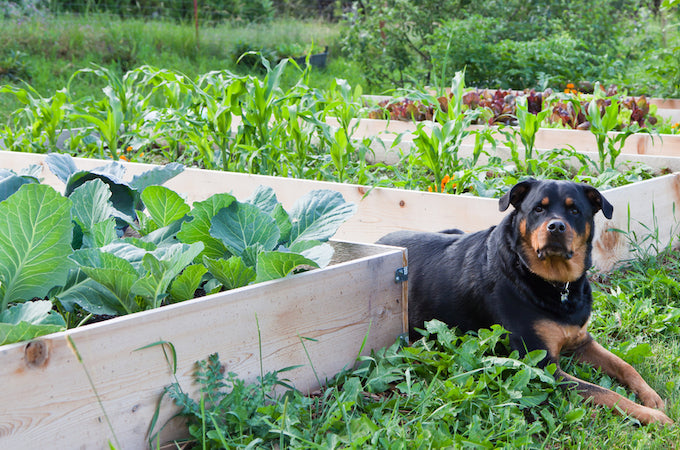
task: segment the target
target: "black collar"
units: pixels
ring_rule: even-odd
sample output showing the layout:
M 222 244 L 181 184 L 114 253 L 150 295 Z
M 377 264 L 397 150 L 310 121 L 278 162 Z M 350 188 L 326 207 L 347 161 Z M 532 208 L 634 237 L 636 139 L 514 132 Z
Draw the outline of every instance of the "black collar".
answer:
M 569 299 L 569 292 L 570 282 L 563 283 L 559 282 L 555 282 L 547 280 L 544 280 L 555 288 L 560 290 L 560 302 L 565 305 Z M 529 268 L 530 267 L 523 257 L 521 252 L 517 251 L 516 253 L 518 257 L 518 265 L 528 272 L 533 274 Z

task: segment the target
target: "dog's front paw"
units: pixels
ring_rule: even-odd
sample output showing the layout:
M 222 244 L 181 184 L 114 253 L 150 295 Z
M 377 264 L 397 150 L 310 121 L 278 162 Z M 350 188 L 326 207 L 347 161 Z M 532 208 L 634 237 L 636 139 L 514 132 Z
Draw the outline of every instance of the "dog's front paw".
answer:
M 647 406 L 647 407 L 656 409 L 661 411 L 665 410 L 665 403 L 663 400 L 653 389 L 650 388 L 638 394 L 643 405 Z
M 673 420 L 669 418 L 666 414 L 659 410 L 650 408 L 646 408 L 646 411 L 637 418 L 643 423 L 648 424 L 657 423 L 663 425 L 672 425 L 674 424 Z

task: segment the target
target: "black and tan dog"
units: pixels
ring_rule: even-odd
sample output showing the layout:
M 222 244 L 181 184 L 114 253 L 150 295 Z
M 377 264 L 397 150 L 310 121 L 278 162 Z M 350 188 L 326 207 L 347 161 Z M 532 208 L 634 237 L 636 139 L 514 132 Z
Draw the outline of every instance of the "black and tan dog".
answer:
M 570 383 L 584 398 L 592 397 L 595 403 L 618 409 L 645 423 L 657 422 L 667 424 L 673 423 L 662 411 L 665 403 L 631 366 L 595 342 L 586 329 L 591 312 L 592 296 L 586 273 L 591 264 L 591 253 L 595 214 L 601 210 L 605 217 L 611 218 L 613 207 L 594 187 L 566 181 L 539 181 L 532 179 L 518 183 L 499 200 L 500 211 L 504 211 L 511 205 L 515 208 L 499 225 L 486 230 L 468 234 L 455 230 L 433 233 L 401 231 L 392 233 L 380 239 L 377 243 L 408 248 L 409 286 L 409 327 L 412 340 L 418 336 L 413 328 L 422 328 L 425 321 L 438 319 L 463 331 L 476 330 L 500 323 L 510 334 L 511 346 L 522 354 L 537 349 L 546 349 L 547 355 L 542 364 L 555 363 L 557 368 L 556 376 Z M 646 406 L 640 405 L 614 392 L 571 376 L 559 368 L 560 352 L 571 352 L 577 360 L 592 364 L 631 388 Z

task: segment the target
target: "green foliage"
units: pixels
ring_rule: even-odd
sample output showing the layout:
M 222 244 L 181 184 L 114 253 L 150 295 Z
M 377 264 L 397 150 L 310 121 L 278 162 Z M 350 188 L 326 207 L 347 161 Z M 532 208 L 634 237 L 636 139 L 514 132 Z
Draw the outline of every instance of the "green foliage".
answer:
M 304 267 L 318 267 L 326 265 L 330 260 L 333 251 L 328 245 L 320 245 L 329 239 L 343 222 L 355 212 L 355 205 L 345 202 L 339 193 L 332 191 L 312 191 L 297 200 L 289 214 L 279 205 L 271 188 L 261 188 L 246 202 L 231 201 L 228 206 L 220 208 L 210 219 L 210 226 L 203 220 L 194 225 L 193 221 L 183 224 L 179 237 L 204 242 L 211 247 L 211 256 L 204 254 L 203 260 L 211 273 L 225 286 L 241 286 L 254 281 L 259 282 L 284 277 Z M 197 205 L 199 218 L 205 218 L 206 204 Z
M 608 0 L 560 2 L 537 0 L 528 1 L 446 2 L 411 2 L 374 0 L 361 2 L 362 8 L 352 13 L 347 20 L 349 31 L 343 40 L 344 51 L 359 63 L 366 81 L 371 88 L 387 89 L 409 85 L 439 85 L 456 71 L 465 69 L 470 84 L 482 87 L 497 87 L 521 89 L 531 87 L 564 86 L 568 81 L 610 79 L 625 70 L 619 53 L 640 47 L 629 38 L 630 23 L 635 21 L 635 14 L 645 14 L 637 1 L 621 2 Z
M 490 129 L 470 130 L 469 126 L 489 114 L 489 110 L 468 102 L 463 73 L 458 71 L 451 82 L 451 99 L 412 91 L 409 105 L 420 104 L 435 123 L 418 124 L 411 154 L 404 155 L 398 165 L 368 164 L 366 159 L 381 142 L 377 137 L 356 138 L 360 123 L 354 119 L 366 115 L 361 99 L 362 89 L 351 87 L 346 80 L 336 80 L 326 89 L 312 89 L 307 85 L 309 69 L 299 71 L 297 83 L 285 90 L 281 82 L 289 61 L 283 61 L 272 67 L 263 59 L 267 72 L 262 78 L 242 76 L 226 71 L 209 72 L 193 80 L 178 72 L 143 66 L 119 78 L 104 68 L 76 72 L 100 77 L 109 83 L 101 99 L 71 100 L 67 89 L 62 94 L 59 121 L 35 120 L 30 128 L 24 127 L 24 117 L 40 117 L 55 109 L 53 99 L 30 99 L 29 90 L 9 90 L 5 93 L 27 100 L 27 106 L 13 114 L 14 124 L 7 135 L 6 144 L 12 150 L 49 151 L 52 141 L 60 148 L 84 155 L 110 153 L 111 157 L 154 162 L 179 161 L 205 168 L 332 181 L 423 189 L 434 187 L 437 192 L 469 193 L 485 196 L 501 196 L 509 186 L 526 176 L 550 177 L 557 176 L 588 180 L 597 187 L 610 187 L 649 177 L 648 171 L 637 168 L 630 172 L 618 172 L 615 163 L 626 138 L 636 131 L 649 132 L 646 128 L 627 127 L 614 137 L 600 129 L 597 117 L 593 115 L 591 131 L 606 139 L 602 143 L 606 156 L 595 162 L 575 152 L 563 149 L 540 154 L 534 150 L 535 135 L 557 101 L 567 101 L 562 94 L 547 97 L 538 110 L 523 105 L 524 97 L 505 96 L 518 106 L 503 112 L 510 121 L 516 119 L 518 128 L 497 128 L 511 152 L 511 165 L 491 153 L 498 143 Z M 69 179 L 67 193 L 84 181 L 98 176 L 112 188 L 112 204 L 121 216 L 118 221 L 136 217 L 142 185 L 120 183 L 115 161 L 96 172 L 77 173 L 74 167 L 60 167 L 53 153 L 47 159 L 63 180 Z M 120 127 L 113 126 L 108 135 L 100 128 L 106 124 L 98 117 L 113 117 L 109 103 L 120 105 L 113 109 L 122 113 Z M 145 234 L 168 225 L 172 218 L 162 218 L 160 224 L 141 216 L 138 228 Z M 205 255 L 215 259 L 224 253 L 223 244 L 205 239 Z M 465 137 L 476 136 L 472 155 L 460 156 L 459 150 Z M 632 120 L 628 109 L 620 108 L 617 118 L 624 123 Z M 71 127 L 81 122 L 100 124 L 74 131 Z M 107 227 L 99 224 L 97 232 L 107 239 Z M 549 158 L 559 154 L 558 164 L 551 164 Z M 166 177 L 174 170 L 171 164 L 164 169 Z M 617 100 L 595 96 L 598 102 Z M 398 136 L 392 145 L 397 146 L 402 138 Z
M 358 367 L 341 373 L 316 396 L 307 397 L 296 391 L 275 389 L 280 383 L 281 372 L 267 374 L 251 385 L 231 374 L 225 372 L 216 355 L 198 363 L 195 378 L 200 386 L 200 399 L 191 399 L 177 383 L 165 389 L 181 408 L 181 414 L 188 417 L 190 432 L 196 447 L 215 448 L 251 445 L 278 445 L 290 448 L 326 448 L 351 447 L 392 448 L 405 445 L 410 448 L 472 445 L 489 446 L 520 446 L 533 444 L 532 436 L 549 434 L 558 429 L 560 422 L 577 424 L 583 421 L 584 409 L 570 407 L 556 390 L 557 384 L 550 373 L 534 367 L 543 354 L 531 354 L 521 360 L 501 355 L 509 349 L 503 329 L 480 330 L 479 335 L 458 335 L 438 321 L 428 323 L 425 338 L 408 348 L 397 344 L 362 358 Z
M 108 0 L 92 0 L 85 2 L 49 2 L 50 11 L 61 13 L 70 12 L 82 14 L 103 13 L 112 13 L 123 17 L 134 18 L 143 17 L 148 18 L 159 16 L 164 18 L 190 22 L 194 20 L 194 2 L 190 0 L 177 0 L 170 2 L 165 2 L 161 0 L 146 0 L 130 3 Z M 250 21 L 257 21 L 262 19 L 261 14 L 248 14 L 245 10 L 249 2 L 238 0 L 203 0 L 198 3 L 198 14 L 201 20 L 214 22 L 237 19 L 243 17 Z M 259 7 L 272 9 L 271 0 L 267 6 L 267 2 L 255 2 Z
M 608 106 L 603 99 L 595 97 L 589 103 L 585 113 L 587 119 L 590 124 L 590 130 L 595 136 L 598 149 L 599 161 L 598 169 L 601 173 L 605 172 L 607 165 L 607 158 L 609 161 L 608 165 L 611 169 L 616 167 L 616 160 L 620 154 L 627 138 L 637 132 L 645 132 L 651 135 L 651 131 L 645 128 L 641 128 L 635 124 L 624 127 L 624 129 L 616 133 L 610 133 L 618 128 L 620 123 L 619 118 L 620 108 L 619 101 L 615 98 L 608 100 Z
M 189 448 L 277 447 L 284 448 L 441 448 L 446 447 L 521 448 L 568 447 L 579 441 L 623 448 L 672 447 L 680 436 L 677 427 L 636 426 L 634 421 L 584 402 L 578 394 L 562 389 L 552 375 L 554 367 L 539 370 L 535 365 L 545 356 L 543 351 L 532 352 L 522 359 L 510 352 L 507 334 L 498 326 L 463 335 L 437 321 L 426 322 L 423 338 L 406 348 L 401 342 L 359 358 L 356 366 L 340 373 L 313 395 L 304 395 L 284 383 L 285 370 L 267 374 L 250 384 L 224 368 L 217 354 L 197 363 L 195 377 L 200 395 L 192 399 L 177 382 L 164 390 L 181 409 L 189 424 Z M 670 250 L 633 259 L 629 263 L 595 282 L 594 310 L 590 330 L 599 341 L 637 369 L 668 402 L 667 409 L 674 418 L 677 410 L 680 350 L 676 337 L 679 329 L 680 269 L 677 252 Z M 590 367 L 576 364 L 569 358 L 562 358 L 562 367 L 569 373 L 633 399 L 615 380 Z
M 626 336 L 642 335 L 666 342 L 680 331 L 680 282 L 680 262 L 671 242 L 666 248 L 659 245 L 659 229 L 649 228 L 647 233 L 640 235 L 624 230 L 618 230 L 628 241 L 634 251 L 629 261 L 599 279 L 599 290 L 594 293 L 599 310 L 593 324 L 602 333 L 619 340 Z
M 0 169 L 0 201 L 4 200 L 17 191 L 24 184 L 39 182 L 35 177 L 28 175 L 19 175 L 11 171 L 3 169 Z
M 177 234 L 178 239 L 185 243 L 203 242 L 204 249 L 201 255 L 213 258 L 222 258 L 229 252 L 221 240 L 210 235 L 211 219 L 221 210 L 227 207 L 237 199 L 230 194 L 222 193 L 224 194 L 216 194 L 204 201 L 195 203 L 190 213 L 193 218 L 191 221 L 182 224 L 181 230 Z
M 247 202 L 237 202 L 232 195 L 219 194 L 190 208 L 178 194 L 159 185 L 184 169 L 176 164 L 154 168 L 136 176 L 129 182 L 123 181 L 124 167 L 117 162 L 89 171 L 78 171 L 71 156 L 53 153 L 46 158 L 47 164 L 66 185 L 64 197 L 49 186 L 38 184 L 31 176 L 2 172 L 7 182 L 0 186 L 7 197 L 0 205 L 5 222 L 0 233 L 0 327 L 3 343 L 48 333 L 64 327 L 66 316 L 70 325 L 88 320 L 88 315 L 106 316 L 128 314 L 195 297 L 203 293 L 236 288 L 255 282 L 271 280 L 330 263 L 333 249 L 325 243 L 357 208 L 346 202 L 338 192 L 314 190 L 298 199 L 289 215 L 278 202 L 271 188 L 259 188 Z M 124 229 L 136 228 L 138 238 L 121 238 Z M 44 313 L 44 305 L 54 306 L 60 312 Z M 41 299 L 52 300 L 30 306 L 20 306 L 25 302 L 32 304 Z
M 25 184 L 14 194 L 0 204 L 0 312 L 6 310 L 10 303 L 18 303 L 32 300 L 34 298 L 44 298 L 54 286 L 64 286 L 70 266 L 68 257 L 73 252 L 70 245 L 72 240 L 71 202 L 57 193 L 51 187 L 35 184 Z
M 50 301 L 34 301 L 30 302 L 17 304 L 1 312 L 0 313 L 0 346 L 6 344 L 30 340 L 36 337 L 55 332 L 62 331 L 66 328 L 66 324 L 62 316 L 52 310 L 53 306 Z
M 550 109 L 546 108 L 535 114 L 528 111 L 527 101 L 525 97 L 517 99 L 517 105 L 516 112 L 518 123 L 520 137 L 525 149 L 525 161 L 528 161 L 534 157 L 534 150 L 535 138 L 538 131 L 543 122 L 551 112 Z M 532 174 L 530 170 L 528 174 Z
M 0 56 L 0 80 L 3 79 L 7 81 L 30 80 L 30 69 L 25 59 L 25 56 L 22 52 L 14 50 L 7 51 L 4 51 Z
M 448 17 L 456 17 L 462 2 L 457 1 L 445 2 L 430 0 L 415 2 L 400 0 L 382 1 L 378 0 L 362 1 L 360 8 L 353 11 L 348 19 L 349 29 L 342 41 L 343 48 L 350 59 L 358 62 L 369 87 L 387 88 L 402 87 L 408 82 L 431 83 L 432 65 L 435 56 L 427 50 L 438 38 L 432 31 L 438 28 L 441 21 Z

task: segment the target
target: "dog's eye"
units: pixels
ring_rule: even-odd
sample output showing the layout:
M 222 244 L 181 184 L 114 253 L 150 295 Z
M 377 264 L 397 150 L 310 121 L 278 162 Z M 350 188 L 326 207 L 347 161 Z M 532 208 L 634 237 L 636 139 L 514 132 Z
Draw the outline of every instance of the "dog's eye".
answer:
M 574 207 L 570 209 L 570 213 L 573 215 L 578 215 L 580 213 L 579 209 Z
M 543 212 L 544 210 L 543 206 L 539 205 L 538 205 L 534 207 L 534 212 L 539 213 Z

